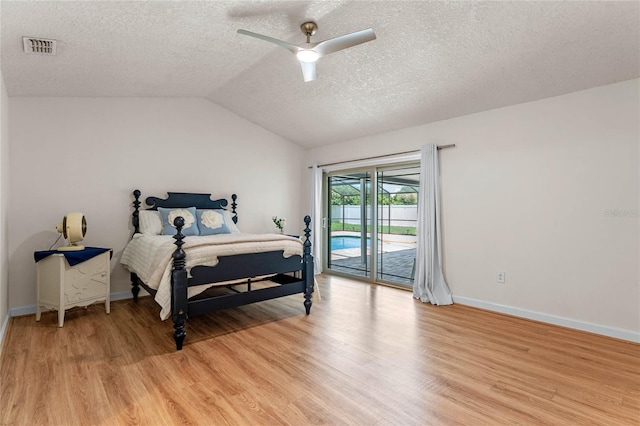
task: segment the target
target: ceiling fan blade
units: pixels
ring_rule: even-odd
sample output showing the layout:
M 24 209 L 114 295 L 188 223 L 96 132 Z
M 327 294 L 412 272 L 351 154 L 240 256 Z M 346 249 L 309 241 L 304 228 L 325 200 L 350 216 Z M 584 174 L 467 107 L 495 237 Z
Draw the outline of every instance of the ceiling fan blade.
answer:
M 288 50 L 294 54 L 298 54 L 297 53 L 300 49 L 299 47 L 291 43 L 260 34 L 240 29 L 238 28 L 237 33 L 249 36 L 256 38 L 275 44 L 284 48 Z
M 370 41 L 375 40 L 376 36 L 374 30 L 370 28 L 360 31 L 326 40 L 317 44 L 313 49 L 322 56 L 347 48 Z
M 305 82 L 314 81 L 316 78 L 316 63 L 314 62 L 300 62 L 303 74 L 304 80 Z

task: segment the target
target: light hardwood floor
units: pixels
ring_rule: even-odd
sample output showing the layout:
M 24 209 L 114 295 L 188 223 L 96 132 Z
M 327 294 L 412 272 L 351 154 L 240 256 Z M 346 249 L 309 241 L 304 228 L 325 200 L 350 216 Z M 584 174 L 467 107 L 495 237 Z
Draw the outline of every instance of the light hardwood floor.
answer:
M 175 352 L 170 322 L 160 322 L 158 306 L 149 298 L 113 302 L 110 316 L 105 314 L 103 304 L 67 312 L 64 328 L 57 328 L 55 312 L 44 313 L 39 324 L 32 315 L 10 320 L 0 364 L 0 425 L 217 425 L 221 424 L 264 425 L 289 424 L 417 425 L 542 424 L 567 425 L 640 425 L 640 345 L 460 306 L 436 307 L 413 300 L 409 292 L 335 277 L 321 277 L 322 301 L 315 300 L 310 317 L 305 315 L 300 294 L 189 319 L 184 350 Z

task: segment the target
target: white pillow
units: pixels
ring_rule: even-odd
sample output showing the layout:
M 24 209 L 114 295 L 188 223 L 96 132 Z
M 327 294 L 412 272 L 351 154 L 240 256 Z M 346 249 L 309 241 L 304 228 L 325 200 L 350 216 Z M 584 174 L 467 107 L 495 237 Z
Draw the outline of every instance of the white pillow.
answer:
M 231 212 L 225 209 L 224 214 L 225 224 L 231 233 L 241 233 L 237 226 L 233 220 L 233 216 Z
M 162 222 L 160 214 L 158 211 L 150 210 L 140 210 L 139 213 L 139 232 L 143 234 L 158 235 L 162 235 Z

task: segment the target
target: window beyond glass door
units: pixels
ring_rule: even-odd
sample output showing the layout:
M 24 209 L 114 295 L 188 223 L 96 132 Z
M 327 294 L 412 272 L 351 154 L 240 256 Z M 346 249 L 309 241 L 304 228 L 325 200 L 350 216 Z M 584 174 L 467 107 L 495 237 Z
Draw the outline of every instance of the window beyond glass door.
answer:
M 345 174 L 328 176 L 329 207 L 328 254 L 327 267 L 332 271 L 364 277 L 371 278 L 371 176 L 371 172 L 356 172 Z

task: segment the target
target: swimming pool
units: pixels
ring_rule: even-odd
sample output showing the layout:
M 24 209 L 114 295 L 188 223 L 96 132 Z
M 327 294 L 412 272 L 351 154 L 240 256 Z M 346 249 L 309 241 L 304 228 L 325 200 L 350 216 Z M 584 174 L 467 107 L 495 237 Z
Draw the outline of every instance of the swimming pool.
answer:
M 331 251 L 336 250 L 354 248 L 361 248 L 361 237 L 353 236 L 331 236 Z M 367 246 L 370 246 L 370 238 L 367 238 Z

